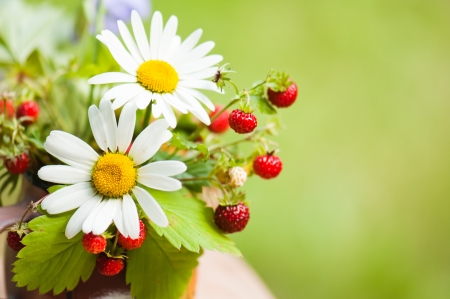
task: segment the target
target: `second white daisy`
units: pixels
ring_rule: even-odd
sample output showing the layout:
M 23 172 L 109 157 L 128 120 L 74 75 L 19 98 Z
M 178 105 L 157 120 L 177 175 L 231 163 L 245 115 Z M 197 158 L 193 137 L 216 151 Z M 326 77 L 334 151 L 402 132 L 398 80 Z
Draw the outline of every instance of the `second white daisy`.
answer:
M 93 77 L 87 82 L 94 84 L 124 83 L 112 88 L 104 94 L 104 99 L 110 100 L 114 99 L 113 109 L 117 109 L 129 101 L 134 101 L 139 109 L 145 109 L 153 99 L 157 101 L 153 108 L 153 116 L 158 117 L 162 114 L 172 128 L 176 126 L 177 120 L 171 106 L 183 113 L 191 112 L 206 125 L 210 125 L 210 118 L 200 103 L 206 105 L 209 109 L 214 110 L 214 105 L 206 96 L 196 89 L 220 91 L 211 80 L 204 80 L 213 77 L 218 67 L 212 67 L 224 59 L 221 55 L 212 55 L 206 56 L 215 46 L 214 42 L 209 41 L 195 47 L 202 34 L 202 30 L 198 29 L 182 42 L 180 37 L 176 34 L 178 23 L 177 17 L 171 16 L 164 28 L 161 12 L 155 12 L 151 23 L 150 40 L 148 40 L 141 20 L 137 12 L 133 11 L 131 17 L 134 39 L 123 21 L 118 21 L 119 31 L 127 50 L 115 35 L 108 30 L 104 30 L 96 37 L 107 46 L 116 61 L 127 73 L 114 72 L 104 73 Z
M 175 191 L 181 189 L 182 185 L 180 181 L 170 177 L 182 173 L 186 170 L 186 165 L 178 161 L 159 161 L 144 165 L 173 134 L 167 130 L 169 125 L 164 119 L 155 121 L 142 131 L 132 144 L 132 140 L 136 119 L 136 107 L 131 103 L 124 106 L 118 125 L 110 101 L 102 100 L 99 109 L 95 106 L 89 107 L 89 119 L 94 138 L 103 153 L 99 155 L 93 148 L 80 139 L 66 132 L 52 131 L 44 144 L 46 151 L 68 165 L 43 166 L 37 174 L 41 179 L 58 184 L 72 184 L 51 194 L 43 200 L 41 207 L 51 214 L 57 214 L 77 209 L 66 226 L 66 237 L 71 238 L 81 230 L 85 233 L 102 234 L 113 222 L 124 237 L 139 238 L 139 218 L 136 204 L 131 195 L 133 194 L 141 208 L 149 219 L 159 226 L 164 227 L 169 224 L 167 217 L 158 203 L 148 192 L 137 184 L 141 184 L 150 188 L 165 191 Z

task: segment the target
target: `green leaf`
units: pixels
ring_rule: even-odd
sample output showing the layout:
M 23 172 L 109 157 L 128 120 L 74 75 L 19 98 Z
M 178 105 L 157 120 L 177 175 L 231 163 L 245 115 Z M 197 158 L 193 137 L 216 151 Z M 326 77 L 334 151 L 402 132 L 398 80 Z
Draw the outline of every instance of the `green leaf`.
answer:
M 251 96 L 252 100 L 256 102 L 259 110 L 260 110 L 261 113 L 272 115 L 277 113 L 277 112 L 273 106 L 269 104 L 269 103 L 265 97 L 257 96 Z
M 207 147 L 203 144 L 191 142 L 182 138 L 179 133 L 173 133 L 173 136 L 170 142 L 170 145 L 175 146 L 177 149 L 182 150 L 190 150 L 190 149 L 198 151 L 202 154 L 203 154 L 203 159 L 201 160 L 205 161 L 209 159 L 209 152 Z
M 176 249 L 165 239 L 157 235 L 153 229 L 147 225 L 148 234 L 143 244 L 139 249 L 132 250 L 128 252 L 129 260 L 128 258 L 126 277 L 127 284 L 131 284 L 131 294 L 133 298 L 140 299 L 148 298 L 179 299 L 186 289 L 192 275 L 194 269 L 198 264 L 197 260 L 200 254 L 187 251 L 186 249 Z
M 179 179 L 207 177 L 210 173 L 214 165 L 214 161 L 210 160 L 204 162 L 200 161 L 188 165 L 186 172 L 183 173 L 175 177 Z M 194 192 L 201 193 L 202 191 L 202 187 L 205 186 L 207 187 L 210 186 L 210 182 L 207 180 L 194 180 L 188 181 L 183 182 L 183 186 L 190 190 Z
M 18 254 L 18 259 L 14 264 L 13 271 L 15 274 L 12 280 L 17 283 L 18 288 L 26 286 L 28 290 L 33 290 L 39 288 L 40 293 L 45 293 L 53 289 L 54 294 L 58 294 L 64 291 L 65 289 L 70 290 L 74 289 L 78 283 L 80 278 L 85 281 L 89 278 L 95 266 L 96 260 L 96 256 L 87 252 L 84 248 L 81 241 L 83 235 L 81 232 L 72 239 L 68 239 L 65 235 L 65 228 L 73 212 L 68 212 L 63 214 L 48 216 L 41 216 L 32 220 L 29 224 L 29 228 L 33 231 L 25 237 L 22 242 L 26 245 Z
M 151 193 L 161 206 L 169 219 L 169 226 L 162 228 L 151 222 L 151 224 L 159 236 L 164 236 L 176 248 L 183 246 L 190 251 L 199 252 L 201 247 L 210 250 L 216 250 L 225 253 L 241 256 L 240 251 L 236 248 L 235 244 L 218 229 L 213 221 L 213 210 L 206 207 L 204 202 L 190 196 L 186 190 L 183 189 L 177 192 L 163 192 L 151 189 Z
M 67 186 L 65 185 L 54 185 L 50 187 L 47 190 L 50 194 L 55 192 Z

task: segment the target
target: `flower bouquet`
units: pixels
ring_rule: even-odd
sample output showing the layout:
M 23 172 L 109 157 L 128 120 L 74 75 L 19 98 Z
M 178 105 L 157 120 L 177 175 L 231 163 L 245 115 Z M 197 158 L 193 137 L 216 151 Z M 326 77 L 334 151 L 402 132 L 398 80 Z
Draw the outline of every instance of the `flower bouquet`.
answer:
M 13 38 L 7 35 L 1 36 L 2 46 L 10 57 L 1 67 L 0 122 L 1 191 L 13 190 L 22 175 L 33 184 L 48 191 L 48 195 L 36 202 L 31 202 L 24 214 L 38 212 L 42 214 L 27 223 L 22 219 L 8 231 L 8 245 L 19 252 L 13 267 L 13 280 L 18 286 L 56 294 L 75 288 L 79 282 L 88 280 L 94 270 L 110 277 L 124 270 L 132 298 L 156 298 L 179 299 L 186 289 L 198 259 L 205 249 L 241 256 L 240 252 L 226 234 L 242 231 L 249 221 L 250 211 L 245 192 L 241 189 L 249 176 L 256 175 L 264 179 L 276 178 L 282 169 L 282 163 L 277 154 L 277 145 L 269 139 L 280 127 L 276 109 L 292 105 L 297 97 L 297 87 L 287 74 L 272 71 L 249 88 L 239 89 L 230 77 L 234 72 L 228 63 L 219 65 L 224 58 L 219 54 L 208 55 L 215 45 L 211 40 L 198 44 L 203 31 L 199 28 L 183 40 L 177 35 L 178 19 L 172 15 L 165 24 L 161 12 L 155 12 L 151 18 L 150 32 L 146 31 L 138 12 L 132 11 L 129 25 L 119 19 L 115 35 L 111 30 L 101 30 L 95 39 L 91 34 L 93 25 L 87 21 L 83 25 L 62 27 L 60 34 L 51 34 L 45 49 L 36 43 L 16 52 Z M 9 9 L 29 14 L 36 27 L 32 29 L 40 34 L 52 18 L 43 20 L 20 2 L 14 2 Z M 46 16 L 58 16 L 59 11 L 49 7 L 39 7 Z M 105 18 L 105 9 L 97 8 L 95 24 Z M 229 99 L 225 106 L 215 104 L 211 99 L 220 98 Z M 75 30 L 76 34 L 68 39 L 63 35 L 66 29 Z M 257 122 L 257 114 L 267 114 L 266 123 Z

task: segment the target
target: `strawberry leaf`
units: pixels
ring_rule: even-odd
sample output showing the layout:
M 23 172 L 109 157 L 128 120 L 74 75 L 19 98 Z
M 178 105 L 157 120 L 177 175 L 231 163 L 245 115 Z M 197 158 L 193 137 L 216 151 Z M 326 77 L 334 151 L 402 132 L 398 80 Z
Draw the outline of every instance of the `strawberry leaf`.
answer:
M 203 144 L 191 142 L 182 138 L 179 133 L 173 133 L 173 136 L 170 142 L 170 144 L 180 150 L 191 150 L 189 149 L 195 150 L 199 152 L 203 155 L 203 161 L 207 161 L 209 158 L 209 152 L 207 147 Z
M 161 237 L 147 224 L 148 235 L 143 244 L 139 249 L 132 250 L 127 253 L 129 257 L 127 267 L 126 278 L 127 284 L 131 284 L 131 296 L 137 299 L 150 298 L 179 299 L 186 289 L 192 275 L 194 269 L 198 264 L 197 260 L 200 254 L 191 252 L 185 249 L 179 250 L 175 248 L 165 239 Z
M 58 294 L 64 291 L 65 289 L 70 290 L 74 289 L 80 280 L 85 281 L 89 278 L 95 266 L 96 260 L 96 256 L 87 252 L 84 248 L 81 241 L 83 233 L 81 233 L 69 240 L 65 235 L 65 228 L 73 212 L 68 212 L 63 214 L 47 216 L 41 216 L 29 222 L 29 228 L 33 231 L 25 237 L 22 242 L 26 245 L 18 254 L 18 259 L 14 264 L 13 271 L 15 274 L 12 280 L 17 283 L 18 288 L 26 286 L 28 290 L 33 290 L 39 288 L 40 293 L 46 293 L 53 289 L 54 294 Z
M 172 245 L 179 249 L 183 246 L 190 251 L 196 252 L 200 252 L 200 248 L 211 250 L 216 250 L 225 253 L 241 256 L 240 252 L 232 241 L 221 232 L 216 226 L 213 221 L 213 209 L 205 207 L 204 202 L 190 196 L 186 190 L 183 189 L 177 192 L 163 192 L 155 190 L 150 190 L 151 194 L 159 203 L 169 219 L 169 226 L 162 228 L 151 222 L 151 225 L 160 236 L 164 236 Z

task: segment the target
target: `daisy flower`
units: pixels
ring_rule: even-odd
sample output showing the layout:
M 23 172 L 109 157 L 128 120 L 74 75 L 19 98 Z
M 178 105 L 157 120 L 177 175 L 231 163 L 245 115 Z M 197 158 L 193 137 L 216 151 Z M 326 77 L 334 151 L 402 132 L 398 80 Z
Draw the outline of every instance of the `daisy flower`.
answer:
M 214 110 L 214 105 L 206 96 L 196 89 L 212 90 L 221 93 L 214 82 L 205 79 L 212 77 L 217 72 L 217 67 L 212 67 L 224 59 L 221 55 L 212 55 L 206 56 L 215 46 L 215 42 L 209 41 L 196 46 L 202 34 L 202 30 L 198 29 L 182 42 L 180 37 L 176 33 L 178 22 L 177 17 L 171 16 L 164 28 L 161 13 L 157 11 L 153 14 L 150 33 L 150 39 L 148 39 L 140 17 L 134 10 L 131 15 L 131 21 L 134 39 L 126 26 L 122 21 L 118 21 L 119 31 L 126 48 L 110 30 L 103 30 L 97 37 L 102 43 L 106 45 L 114 58 L 126 73 L 118 72 L 108 72 L 93 77 L 87 82 L 94 84 L 122 83 L 106 92 L 103 98 L 107 100 L 114 100 L 113 109 L 117 109 L 129 101 L 134 101 L 139 109 L 145 109 L 153 99 L 157 101 L 152 108 L 153 115 L 158 118 L 162 114 L 172 128 L 176 126 L 177 120 L 172 108 L 173 107 L 183 113 L 190 112 L 206 125 L 210 125 L 210 118 L 200 102 L 207 106 L 210 110 Z
M 139 183 L 153 189 L 165 191 L 175 191 L 181 189 L 182 185 L 180 181 L 170 177 L 182 173 L 186 170 L 186 165 L 178 161 L 160 161 L 142 165 L 158 151 L 161 145 L 171 139 L 172 133 L 166 129 L 170 126 L 165 119 L 154 121 L 132 141 L 136 118 L 136 107 L 131 102 L 123 108 L 118 125 L 110 101 L 102 100 L 99 109 L 95 106 L 90 107 L 88 113 L 90 125 L 96 142 L 103 153 L 99 154 L 90 146 L 80 139 L 68 133 L 60 131 L 52 131 L 44 144 L 46 151 L 68 165 L 43 166 L 37 174 L 43 180 L 59 184 L 71 184 L 51 194 L 43 200 L 41 207 L 50 214 L 57 214 L 77 209 L 67 224 L 65 233 L 68 238 L 73 238 L 81 229 L 84 233 L 103 234 L 113 222 L 122 235 L 136 239 L 139 235 L 139 218 L 136 204 L 131 195 L 133 195 L 148 218 L 160 227 L 168 226 L 168 219 L 159 204 Z

